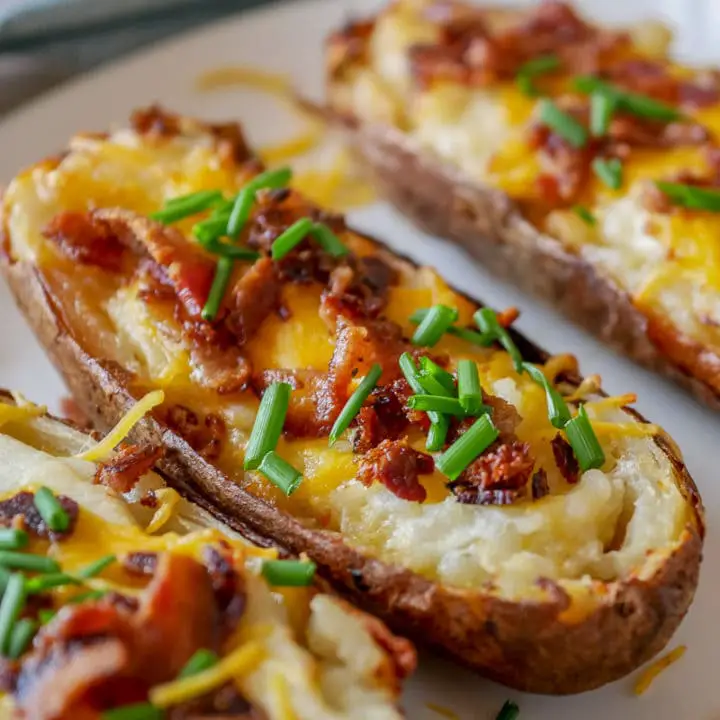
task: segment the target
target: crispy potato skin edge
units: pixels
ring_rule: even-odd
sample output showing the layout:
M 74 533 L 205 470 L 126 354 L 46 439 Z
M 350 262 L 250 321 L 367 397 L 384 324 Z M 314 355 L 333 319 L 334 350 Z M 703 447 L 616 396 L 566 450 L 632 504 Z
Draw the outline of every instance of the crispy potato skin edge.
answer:
M 134 429 L 133 440 L 163 444 L 168 451 L 159 468 L 173 486 L 257 543 L 274 544 L 291 553 L 307 552 L 319 565 L 322 573 L 349 600 L 381 617 L 397 632 L 403 633 L 505 685 L 525 691 L 548 694 L 569 694 L 587 691 L 624 676 L 649 659 L 666 645 L 691 603 L 697 586 L 703 535 L 702 505 L 692 480 L 670 445 L 659 443 L 676 468 L 676 480 L 693 512 L 681 543 L 648 580 L 632 579 L 603 585 L 595 609 L 578 623 L 565 622 L 560 616 L 570 603 L 562 588 L 546 582 L 546 602 L 516 602 L 497 598 L 486 592 L 455 589 L 433 582 L 401 567 L 389 565 L 346 545 L 337 533 L 309 529 L 294 518 L 246 492 L 197 454 L 184 440 L 152 417 L 147 417 Z M 74 339 L 36 266 L 22 262 L 12 263 L 2 260 L 3 271 L 17 303 L 81 407 L 101 430 L 108 430 L 134 401 L 127 389 L 128 375 L 115 365 L 88 356 Z M 520 341 L 531 357 L 541 358 L 545 354 L 527 340 Z
M 312 103 L 303 103 L 344 133 L 355 153 L 369 171 L 380 194 L 421 229 L 457 244 L 497 276 L 554 305 L 570 319 L 599 338 L 602 342 L 647 368 L 672 380 L 708 406 L 720 411 L 720 356 L 684 334 L 661 317 L 643 313 L 633 303 L 628 293 L 598 273 L 592 265 L 567 249 L 557 240 L 538 231 L 524 219 L 513 202 L 502 191 L 470 182 L 455 168 L 423 151 L 398 129 L 385 125 L 363 124 L 325 108 L 313 107 Z

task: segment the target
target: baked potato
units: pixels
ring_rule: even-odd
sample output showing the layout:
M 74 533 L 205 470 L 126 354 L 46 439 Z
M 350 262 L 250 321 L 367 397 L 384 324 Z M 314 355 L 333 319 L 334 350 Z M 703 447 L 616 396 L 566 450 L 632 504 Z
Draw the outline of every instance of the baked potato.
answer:
M 149 469 L 162 451 L 157 447 L 126 444 L 113 452 L 118 435 L 97 443 L 92 437 L 45 414 L 43 408 L 0 394 L 0 539 L 0 568 L 4 594 L 0 609 L 0 648 L 2 655 L 3 717 L 61 720 L 96 719 L 113 709 L 119 718 L 278 718 L 366 718 L 389 719 L 403 717 L 396 706 L 401 680 L 414 667 L 414 650 L 408 641 L 392 636 L 382 623 L 313 585 L 314 566 L 309 560 L 278 560 L 276 551 L 254 547 L 202 509 L 182 498 Z M 7 623 L 11 600 L 20 602 Z
M 716 135 L 720 125 L 720 76 L 716 70 L 692 70 L 668 60 L 669 30 L 652 21 L 621 32 L 597 26 L 561 2 L 543 2 L 519 11 L 483 8 L 456 0 L 396 0 L 370 20 L 353 23 L 330 36 L 327 43 L 327 117 L 344 129 L 384 197 L 425 230 L 457 243 L 497 275 L 546 300 L 615 349 L 674 380 L 710 406 L 720 408 L 720 343 L 718 225 L 720 161 Z
M 633 397 L 604 398 L 596 376 L 581 382 L 573 356 L 549 356 L 513 331 L 514 309 L 497 313 L 454 291 L 430 268 L 415 265 L 303 199 L 292 187 L 288 169 L 262 170 L 236 125 L 209 125 L 151 108 L 135 112 L 130 127 L 109 134 L 76 136 L 65 153 L 20 172 L 3 195 L 2 218 L 6 248 L 5 275 L 20 307 L 81 406 L 97 427 L 107 431 L 144 394 L 162 388 L 165 400 L 142 418 L 129 437 L 165 449 L 157 464 L 180 494 L 189 494 L 236 530 L 310 558 L 342 594 L 407 633 L 508 686 L 543 693 L 576 693 L 624 676 L 664 646 L 690 605 L 698 578 L 703 532 L 701 501 L 674 445 L 659 429 L 624 407 Z

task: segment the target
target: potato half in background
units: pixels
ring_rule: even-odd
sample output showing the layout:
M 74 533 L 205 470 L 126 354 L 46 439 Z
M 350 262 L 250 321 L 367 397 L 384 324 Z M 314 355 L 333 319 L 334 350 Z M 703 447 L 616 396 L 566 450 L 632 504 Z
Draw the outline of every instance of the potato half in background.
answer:
M 81 407 L 98 427 L 107 430 L 146 392 L 163 389 L 165 400 L 143 416 L 130 435 L 134 442 L 164 447 L 158 463 L 175 489 L 199 499 L 231 527 L 311 558 L 344 595 L 411 635 L 504 684 L 538 693 L 574 693 L 603 685 L 628 673 L 665 646 L 692 601 L 698 575 L 703 534 L 702 505 L 676 448 L 660 430 L 624 407 L 633 397 L 606 398 L 593 378 L 581 382 L 572 356 L 550 357 L 510 328 L 517 312 L 496 312 L 454 291 L 430 268 L 416 266 L 299 196 L 286 169 L 263 172 L 236 125 L 210 125 L 152 108 L 136 112 L 129 127 L 106 134 L 77 134 L 66 153 L 20 172 L 3 197 L 3 227 L 9 255 L 3 269 L 18 303 Z

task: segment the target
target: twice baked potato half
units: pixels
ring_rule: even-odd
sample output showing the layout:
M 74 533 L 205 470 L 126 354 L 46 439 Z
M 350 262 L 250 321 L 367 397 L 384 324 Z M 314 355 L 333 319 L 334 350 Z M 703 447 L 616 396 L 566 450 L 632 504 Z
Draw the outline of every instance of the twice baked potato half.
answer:
M 352 24 L 333 34 L 327 41 L 327 116 L 348 130 L 349 139 L 371 171 L 381 194 L 425 230 L 456 242 L 492 272 L 545 299 L 609 345 L 674 380 L 713 407 L 720 408 L 720 257 L 718 250 L 720 86 L 717 70 L 692 70 L 668 60 L 669 31 L 655 22 L 620 31 L 606 29 L 580 17 L 567 3 L 543 2 L 518 11 L 483 8 L 460 1 L 396 0 L 373 18 Z
M 414 651 L 409 642 L 392 636 L 382 623 L 313 585 L 314 565 L 308 560 L 279 560 L 276 551 L 254 547 L 202 509 L 181 497 L 149 468 L 161 452 L 157 447 L 125 444 L 116 453 L 108 439 L 97 443 L 92 437 L 46 415 L 43 408 L 22 401 L 18 406 L 6 394 L 0 394 L 0 572 L 4 592 L 0 605 L 0 644 L 3 696 L 1 716 L 50 720 L 219 717 L 266 720 L 363 718 L 392 719 L 403 717 L 396 705 L 402 679 L 414 666 Z
M 497 313 L 454 291 L 430 268 L 418 267 L 304 200 L 292 187 L 288 169 L 262 172 L 236 126 L 210 126 L 153 108 L 135 113 L 130 127 L 109 134 L 76 136 L 65 154 L 19 173 L 4 194 L 5 274 L 19 304 L 80 405 L 98 427 L 108 429 L 146 392 L 162 388 L 165 400 L 136 424 L 132 439 L 165 448 L 157 463 L 175 488 L 196 498 L 235 529 L 312 559 L 342 593 L 400 629 L 509 686 L 544 693 L 573 693 L 602 685 L 631 671 L 664 646 L 691 603 L 699 571 L 703 530 L 701 503 L 677 451 L 660 429 L 623 407 L 632 397 L 604 398 L 596 378 L 580 382 L 572 356 L 550 357 L 511 330 L 516 311 Z

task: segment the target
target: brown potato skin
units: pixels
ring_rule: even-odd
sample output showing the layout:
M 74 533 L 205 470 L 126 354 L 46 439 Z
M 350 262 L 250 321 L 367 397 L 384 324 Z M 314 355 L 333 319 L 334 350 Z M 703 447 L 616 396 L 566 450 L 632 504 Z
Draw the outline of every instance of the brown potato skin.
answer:
M 500 191 L 468 180 L 455 168 L 424 151 L 398 129 L 387 125 L 364 124 L 325 108 L 319 111 L 325 119 L 343 130 L 357 156 L 369 171 L 380 195 L 423 230 L 456 243 L 495 275 L 548 302 L 609 346 L 645 367 L 670 379 L 713 409 L 720 409 L 720 355 L 684 334 L 663 318 L 646 315 L 634 305 L 629 294 L 556 239 L 540 232 L 523 217 L 513 201 Z
M 695 485 L 672 446 L 659 438 L 658 443 L 676 468 L 676 480 L 692 512 L 681 546 L 662 562 L 653 576 L 645 580 L 634 578 L 605 584 L 595 611 L 574 625 L 560 617 L 570 600 L 555 583 L 546 582 L 547 600 L 542 602 L 503 600 L 481 590 L 463 590 L 441 585 L 401 567 L 383 563 L 344 543 L 339 533 L 310 529 L 288 514 L 249 494 L 193 450 L 186 441 L 149 415 L 136 428 L 131 437 L 136 441 L 163 444 L 167 452 L 159 467 L 172 485 L 256 543 L 277 545 L 291 553 L 307 552 L 318 564 L 321 572 L 349 600 L 381 617 L 397 632 L 403 633 L 505 685 L 534 693 L 569 694 L 590 690 L 628 674 L 666 645 L 691 603 L 697 585 L 703 538 L 703 510 Z M 109 430 L 135 400 L 128 391 L 129 375 L 115 365 L 90 356 L 77 344 L 38 268 L 25 262 L 10 263 L 7 259 L 1 265 L 20 308 L 81 407 L 100 429 Z M 515 333 L 518 344 L 528 360 L 542 361 L 546 353 Z

